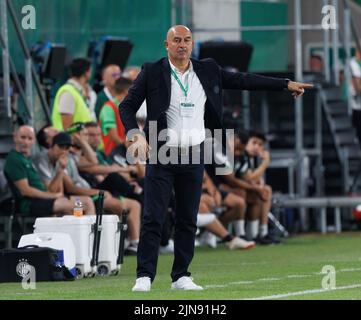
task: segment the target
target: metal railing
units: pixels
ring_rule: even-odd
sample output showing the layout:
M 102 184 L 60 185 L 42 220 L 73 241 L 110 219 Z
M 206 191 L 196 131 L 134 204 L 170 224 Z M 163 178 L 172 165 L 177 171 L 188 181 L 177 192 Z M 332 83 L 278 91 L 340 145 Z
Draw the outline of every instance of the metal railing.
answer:
M 325 234 L 327 233 L 327 208 L 334 208 L 334 215 L 335 231 L 338 233 L 342 232 L 341 208 L 353 208 L 360 204 L 361 204 L 361 197 L 324 197 L 302 198 L 276 197 L 274 199 L 273 205 L 276 209 L 285 208 L 321 208 L 320 213 L 321 223 L 320 227 L 322 233 Z
M 18 20 L 17 19 L 13 5 L 10 0 L 1 0 L 1 32 L 2 36 L 1 43 L 3 55 L 3 65 L 4 87 L 5 106 L 7 110 L 7 114 L 10 118 L 11 114 L 10 89 L 10 68 L 20 94 L 24 101 L 26 112 L 29 117 L 30 124 L 32 124 L 34 116 L 33 95 L 33 84 L 35 84 L 36 93 L 39 98 L 42 109 L 48 122 L 50 122 L 50 113 L 48 104 L 43 94 L 40 82 L 32 62 L 31 56 Z M 8 38 L 7 13 L 9 13 L 15 30 L 15 33 L 22 49 L 24 55 L 25 65 L 25 91 L 22 86 L 17 75 L 14 63 L 9 55 Z

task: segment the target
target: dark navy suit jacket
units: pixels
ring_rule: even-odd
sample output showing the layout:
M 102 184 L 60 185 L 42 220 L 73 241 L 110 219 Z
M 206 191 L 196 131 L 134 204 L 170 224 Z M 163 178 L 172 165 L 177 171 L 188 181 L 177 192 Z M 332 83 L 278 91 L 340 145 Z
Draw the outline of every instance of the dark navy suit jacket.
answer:
M 167 121 L 166 112 L 170 104 L 171 90 L 171 77 L 170 66 L 168 58 L 162 58 L 156 62 L 144 64 L 140 73 L 129 91 L 128 95 L 119 106 L 120 116 L 127 133 L 130 129 L 138 129 L 135 115 L 144 100 L 146 100 L 147 110 L 147 119 L 144 131 L 148 137 L 149 121 L 157 121 L 158 132 L 167 128 Z M 246 73 L 230 72 L 223 69 L 212 59 L 207 59 L 201 60 L 191 59 L 193 68 L 199 79 L 207 97 L 205 108 L 205 127 L 211 129 L 222 129 L 222 89 L 257 90 L 282 90 L 287 88 L 288 79 L 266 77 L 258 75 Z

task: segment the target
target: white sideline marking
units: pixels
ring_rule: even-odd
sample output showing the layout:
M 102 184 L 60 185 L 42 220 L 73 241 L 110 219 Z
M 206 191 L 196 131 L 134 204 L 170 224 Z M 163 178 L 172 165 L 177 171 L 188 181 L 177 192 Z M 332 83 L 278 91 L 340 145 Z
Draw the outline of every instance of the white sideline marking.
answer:
M 262 278 L 258 279 L 258 281 L 278 281 L 282 279 L 280 278 Z
M 251 284 L 255 282 L 253 281 L 236 281 L 238 282 L 233 282 L 227 283 L 230 285 L 246 284 Z
M 253 280 L 249 280 L 229 282 L 224 284 L 215 284 L 205 285 L 204 287 L 208 289 L 215 288 L 223 288 L 227 287 L 231 285 L 245 285 L 252 284 L 258 281 L 278 281 L 295 278 L 302 278 L 318 276 L 325 275 L 321 272 L 313 272 L 315 273 L 307 274 L 294 274 L 288 275 L 284 277 L 279 277 L 261 278 Z M 345 268 L 337 271 L 336 273 L 341 272 L 353 272 L 360 271 L 361 269 L 361 268 Z M 329 291 L 328 289 L 325 290 L 315 289 L 318 290 L 314 292 L 318 292 Z M 344 287 L 340 287 L 336 289 L 340 289 Z M 312 289 L 310 293 L 314 293 L 312 291 Z M 253 298 L 256 299 L 260 299 L 258 298 Z M 361 286 L 361 285 L 357 285 L 357 286 Z
M 312 277 L 312 275 L 305 275 L 299 274 L 301 275 L 288 275 L 287 278 L 299 278 Z
M 207 285 L 203 287 L 207 288 L 222 288 L 228 286 L 226 285 Z
M 361 268 L 344 268 L 346 269 L 341 269 L 338 271 L 343 272 L 350 272 L 361 271 Z
M 242 299 L 243 300 L 266 300 L 284 298 L 295 296 L 310 294 L 317 293 L 321 293 L 334 291 L 347 289 L 360 288 L 361 284 L 357 284 L 353 285 L 337 287 L 334 289 L 317 289 L 301 291 L 296 292 L 292 292 L 268 296 L 263 296 L 254 298 L 250 298 Z

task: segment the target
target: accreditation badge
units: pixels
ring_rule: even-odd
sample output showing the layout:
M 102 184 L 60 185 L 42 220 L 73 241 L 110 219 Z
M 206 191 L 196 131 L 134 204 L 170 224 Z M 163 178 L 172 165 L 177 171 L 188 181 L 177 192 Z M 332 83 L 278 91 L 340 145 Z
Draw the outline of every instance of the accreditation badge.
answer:
M 180 113 L 181 117 L 188 118 L 192 118 L 194 114 L 195 110 L 195 105 L 191 102 L 190 102 L 185 101 L 180 103 Z

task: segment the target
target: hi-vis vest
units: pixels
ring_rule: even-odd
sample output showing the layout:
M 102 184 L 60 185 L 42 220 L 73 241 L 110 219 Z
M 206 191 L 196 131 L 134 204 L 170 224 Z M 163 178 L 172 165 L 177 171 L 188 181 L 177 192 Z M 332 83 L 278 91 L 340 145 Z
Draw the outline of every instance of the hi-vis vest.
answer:
M 91 113 L 82 96 L 79 92 L 73 85 L 69 84 L 65 84 L 58 90 L 55 98 L 52 113 L 52 122 L 54 127 L 59 130 L 63 131 L 63 126 L 61 118 L 61 115 L 59 111 L 59 99 L 62 93 L 69 92 L 72 96 L 75 102 L 75 107 L 73 115 L 73 123 L 80 122 L 84 123 L 92 121 Z
M 109 100 L 103 105 L 102 109 L 105 106 L 109 106 L 112 108 L 115 115 L 116 124 L 117 128 L 116 127 L 119 138 L 123 141 L 125 141 L 126 137 L 125 133 L 125 129 L 121 120 L 118 107 L 113 101 Z M 110 139 L 109 134 L 105 135 L 104 136 L 103 131 L 101 134 L 104 147 L 104 152 L 108 157 L 111 152 L 117 145 Z M 99 119 L 99 123 L 101 127 L 101 122 Z

